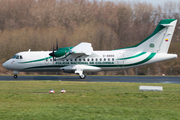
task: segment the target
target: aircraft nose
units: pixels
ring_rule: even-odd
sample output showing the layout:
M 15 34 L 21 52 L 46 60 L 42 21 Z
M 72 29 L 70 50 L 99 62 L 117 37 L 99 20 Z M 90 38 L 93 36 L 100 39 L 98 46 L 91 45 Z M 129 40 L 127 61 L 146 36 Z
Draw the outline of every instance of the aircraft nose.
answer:
M 8 65 L 7 62 L 8 61 L 4 62 L 2 66 L 7 69 Z

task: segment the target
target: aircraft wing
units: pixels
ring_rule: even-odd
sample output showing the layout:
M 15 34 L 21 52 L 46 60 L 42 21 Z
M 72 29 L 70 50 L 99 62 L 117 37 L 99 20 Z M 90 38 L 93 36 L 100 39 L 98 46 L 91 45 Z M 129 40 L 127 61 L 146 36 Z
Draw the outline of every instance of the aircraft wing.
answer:
M 70 53 L 75 54 L 80 54 L 91 55 L 93 51 L 93 49 L 91 43 L 83 42 L 74 47 L 70 50 Z

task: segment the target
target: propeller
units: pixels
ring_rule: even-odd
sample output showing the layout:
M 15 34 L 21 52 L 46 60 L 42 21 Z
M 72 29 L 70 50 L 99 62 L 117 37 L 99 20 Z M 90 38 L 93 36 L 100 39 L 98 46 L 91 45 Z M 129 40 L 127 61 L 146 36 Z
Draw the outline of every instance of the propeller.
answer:
M 53 44 L 53 49 L 52 53 L 48 54 L 53 57 L 53 63 L 54 65 L 54 60 L 55 56 L 54 51 L 58 51 L 58 40 L 56 38 L 56 49 L 54 49 L 54 45 Z
M 53 44 L 53 49 L 52 53 L 48 54 L 53 57 L 55 56 L 54 53 L 54 46 Z
M 55 56 L 54 51 L 54 46 L 53 44 L 53 49 L 52 53 L 48 54 L 53 57 L 53 66 L 54 64 L 54 60 Z

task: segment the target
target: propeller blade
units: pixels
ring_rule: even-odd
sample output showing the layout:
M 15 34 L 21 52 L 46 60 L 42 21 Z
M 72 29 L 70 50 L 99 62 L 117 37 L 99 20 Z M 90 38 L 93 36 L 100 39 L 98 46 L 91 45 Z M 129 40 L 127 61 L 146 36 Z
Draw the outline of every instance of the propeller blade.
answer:
M 56 50 L 58 50 L 58 40 L 56 38 Z
M 54 55 L 53 57 L 53 66 L 54 64 Z
M 52 58 L 53 56 L 53 66 L 54 64 L 54 56 L 55 58 L 54 51 L 54 44 L 53 47 L 53 53 L 52 51 L 53 55 Z
M 54 52 L 54 44 L 53 46 L 53 54 Z
M 52 53 L 48 54 L 53 57 L 54 55 L 54 46 L 53 44 L 53 49 Z
M 49 52 L 49 55 L 52 56 L 53 60 L 53 66 L 54 64 L 54 60 L 55 56 L 54 51 L 54 44 L 53 46 L 53 50 L 50 54 Z

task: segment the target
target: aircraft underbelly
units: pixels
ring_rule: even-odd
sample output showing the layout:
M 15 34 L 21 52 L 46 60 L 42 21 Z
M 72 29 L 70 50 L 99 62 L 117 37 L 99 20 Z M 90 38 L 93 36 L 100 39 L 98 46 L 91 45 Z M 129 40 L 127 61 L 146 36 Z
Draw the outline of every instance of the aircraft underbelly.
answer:
M 101 67 L 101 70 L 104 71 L 116 71 L 121 69 L 117 67 L 116 67 Z
M 90 72 L 97 72 L 101 71 L 101 68 L 99 67 L 84 65 L 68 65 L 70 66 L 66 66 L 59 69 L 63 70 L 65 72 L 72 72 L 77 71 Z
M 60 70 L 60 68 L 54 67 L 46 67 L 40 68 L 37 67 L 33 68 L 29 68 L 20 70 L 20 71 L 29 72 L 47 72 L 45 71 L 49 72 L 50 71 L 55 72 L 59 72 Z

